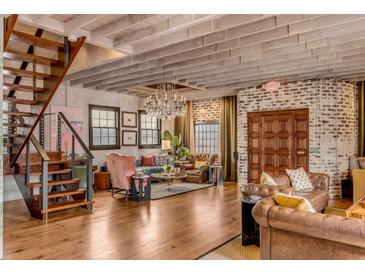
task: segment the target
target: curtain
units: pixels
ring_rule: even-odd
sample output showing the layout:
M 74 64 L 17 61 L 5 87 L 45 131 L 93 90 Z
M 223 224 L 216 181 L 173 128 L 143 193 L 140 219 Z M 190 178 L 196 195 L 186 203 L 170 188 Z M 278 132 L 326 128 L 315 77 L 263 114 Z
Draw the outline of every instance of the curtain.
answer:
M 174 123 L 174 135 L 179 136 L 179 134 L 181 134 L 182 142 L 183 145 L 189 149 L 191 153 L 194 153 L 195 148 L 194 139 L 194 125 L 193 116 L 192 103 L 191 101 L 187 101 L 187 108 L 186 115 L 183 117 L 176 117 Z
M 221 162 L 224 169 L 224 179 L 228 181 L 236 181 L 237 179 L 236 155 L 237 139 L 237 100 L 236 96 L 231 96 L 227 97 L 222 97 L 220 107 L 221 105 L 220 126 L 220 150 Z
M 358 151 L 359 157 L 364 157 L 365 155 L 365 99 L 364 82 L 361 82 L 359 86 L 358 97 Z

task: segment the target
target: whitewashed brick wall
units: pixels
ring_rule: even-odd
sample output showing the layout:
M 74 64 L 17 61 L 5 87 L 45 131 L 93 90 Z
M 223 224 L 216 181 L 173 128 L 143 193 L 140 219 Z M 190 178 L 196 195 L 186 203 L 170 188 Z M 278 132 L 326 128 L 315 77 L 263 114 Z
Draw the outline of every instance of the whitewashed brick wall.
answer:
M 238 146 L 237 148 L 239 156 L 238 165 L 239 170 L 238 181 L 242 184 L 247 183 L 248 164 L 247 143 L 247 112 L 292 109 L 309 108 L 309 143 L 310 154 L 309 159 L 310 171 L 315 172 L 325 172 L 331 176 L 330 191 L 330 197 L 340 197 L 341 193 L 341 179 L 345 177 L 349 172 L 349 157 L 356 154 L 357 150 L 357 121 L 355 112 L 356 102 L 354 83 L 342 81 L 326 80 L 307 80 L 309 81 L 287 83 L 281 86 L 278 91 L 271 93 L 262 88 L 253 87 L 240 90 L 238 94 Z
M 194 123 L 204 122 L 209 121 L 219 121 L 220 119 L 220 99 L 212 99 L 208 100 L 203 100 L 193 101 L 193 106 L 192 104 L 193 111 Z

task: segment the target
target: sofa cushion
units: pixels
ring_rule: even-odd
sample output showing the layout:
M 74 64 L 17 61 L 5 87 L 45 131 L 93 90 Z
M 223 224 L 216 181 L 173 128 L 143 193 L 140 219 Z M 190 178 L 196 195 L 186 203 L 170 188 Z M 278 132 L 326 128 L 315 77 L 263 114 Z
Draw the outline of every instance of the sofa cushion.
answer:
M 162 166 L 166 164 L 168 164 L 168 154 L 154 154 L 154 162 L 156 166 Z
M 290 208 L 303 211 L 312 212 L 312 213 L 316 212 L 312 206 L 309 200 L 304 197 L 290 195 L 282 193 L 275 193 L 273 197 L 275 201 L 278 205 L 283 207 Z
M 313 190 L 313 185 L 309 178 L 309 177 L 304 169 L 305 168 L 300 167 L 300 168 L 294 170 L 286 169 L 286 172 L 287 174 L 290 178 L 291 183 L 295 191 L 309 191 Z
M 309 192 L 292 191 L 291 194 L 295 196 L 303 197 L 309 200 L 314 209 L 318 212 L 321 212 L 327 206 L 328 202 L 328 192 L 323 189 L 317 188 Z
M 194 164 L 192 163 L 186 163 L 188 164 L 183 164 L 183 165 L 185 169 L 186 170 L 190 170 L 194 169 Z
M 194 169 L 200 169 L 201 167 L 208 166 L 208 161 L 202 161 L 196 160 L 194 164 Z
M 187 170 L 184 172 L 188 175 L 196 176 L 200 176 L 201 172 L 202 171 L 195 169 L 191 169 L 193 170 Z
M 154 157 L 153 155 L 149 156 L 142 156 L 141 166 L 155 166 Z
M 276 186 L 277 184 L 273 177 L 271 177 L 268 173 L 264 172 L 262 172 L 260 179 L 260 184 L 268 185 L 272 185 Z
M 138 170 L 143 171 L 143 172 L 145 175 L 149 175 L 157 173 L 161 173 L 165 171 L 164 170 L 163 167 L 159 166 L 142 166 L 144 167 L 139 167 Z

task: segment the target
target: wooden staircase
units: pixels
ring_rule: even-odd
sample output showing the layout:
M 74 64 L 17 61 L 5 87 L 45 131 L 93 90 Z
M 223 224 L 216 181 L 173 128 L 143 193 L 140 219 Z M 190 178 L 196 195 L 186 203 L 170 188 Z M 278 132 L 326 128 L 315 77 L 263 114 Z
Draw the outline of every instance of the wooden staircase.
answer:
M 6 19 L 4 38 L 4 65 L 3 69 L 4 77 L 3 87 L 4 91 L 3 98 L 5 105 L 3 120 L 4 132 L 4 170 L 9 171 L 14 175 L 20 190 L 32 216 L 39 218 L 47 219 L 48 213 L 64 209 L 81 206 L 92 208 L 92 193 L 91 162 L 92 156 L 83 143 L 81 147 L 87 150 L 85 159 L 81 162 L 76 163 L 59 145 L 56 151 L 46 150 L 34 135 L 35 130 L 39 125 L 45 111 L 84 42 L 86 37 L 80 37 L 77 42 L 69 42 L 65 36 L 63 43 L 42 37 L 43 29 L 37 29 L 34 34 L 23 32 L 17 28 L 17 15 L 11 15 Z M 82 140 L 63 115 L 58 114 L 57 123 L 66 124 L 72 134 L 73 146 Z M 85 181 L 87 177 L 87 187 L 80 188 L 80 182 Z M 85 168 L 84 174 L 77 177 L 80 172 L 80 166 Z M 32 179 L 39 177 L 39 181 L 33 182 Z M 43 135 L 38 137 L 44 139 Z
M 72 63 L 85 40 L 85 37 L 80 37 L 76 43 L 70 43 L 65 36 L 64 43 L 47 39 L 41 37 L 43 30 L 38 29 L 34 35 L 16 30 L 17 15 L 12 15 L 7 18 L 5 26 L 4 45 L 4 65 L 3 72 L 5 77 L 3 86 L 5 93 L 3 96 L 4 101 L 8 103 L 8 110 L 5 111 L 6 117 L 4 124 L 6 128 L 5 132 L 8 133 L 4 141 L 8 151 L 11 167 L 14 166 L 22 151 L 37 125 L 42 114 L 43 114 L 62 81 Z M 42 56 L 35 54 L 35 49 L 45 49 L 48 56 Z M 19 50 L 19 43 L 27 47 L 27 51 L 23 52 Z M 31 85 L 27 84 L 22 84 L 22 82 L 31 83 Z M 17 62 L 21 62 L 19 66 Z

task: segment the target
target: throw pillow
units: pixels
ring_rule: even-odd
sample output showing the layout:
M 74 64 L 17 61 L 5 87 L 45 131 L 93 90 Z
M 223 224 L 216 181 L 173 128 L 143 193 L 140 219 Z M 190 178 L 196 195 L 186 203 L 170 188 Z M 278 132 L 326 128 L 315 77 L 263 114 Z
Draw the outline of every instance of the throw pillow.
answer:
M 286 169 L 286 172 L 289 177 L 291 181 L 291 183 L 295 191 L 309 191 L 313 190 L 313 185 L 309 178 L 309 177 L 304 169 L 303 167 L 293 170 Z
M 277 192 L 274 196 L 274 199 L 276 203 L 280 206 L 288 208 L 310 212 L 314 213 L 316 212 L 311 204 L 307 198 L 297 196 L 293 196 L 286 194 Z
M 168 163 L 168 155 L 166 154 L 155 154 L 154 157 L 154 161 L 156 166 L 162 166 Z
M 194 169 L 199 169 L 204 166 L 208 166 L 208 161 L 202 161 L 196 160 L 194 164 Z
M 154 160 L 154 156 L 152 155 L 150 156 L 142 156 L 141 166 L 155 166 Z
M 271 185 L 276 186 L 277 184 L 275 180 L 267 173 L 263 171 L 260 178 L 260 184 L 269 185 Z

